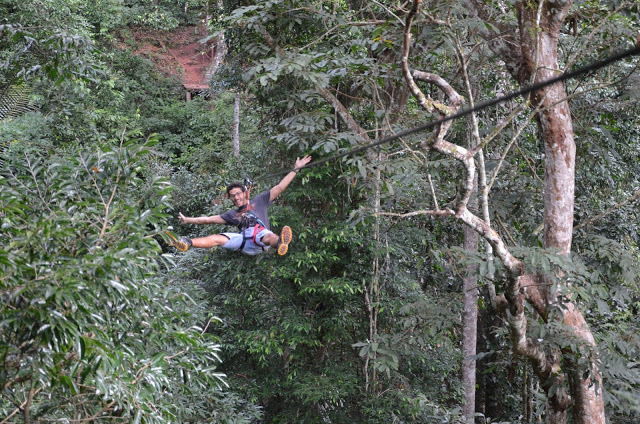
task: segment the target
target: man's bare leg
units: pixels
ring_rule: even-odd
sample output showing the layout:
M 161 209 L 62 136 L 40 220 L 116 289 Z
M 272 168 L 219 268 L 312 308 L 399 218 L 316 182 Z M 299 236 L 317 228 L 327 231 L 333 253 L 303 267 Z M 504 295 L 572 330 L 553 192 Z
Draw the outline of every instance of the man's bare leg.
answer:
M 191 239 L 192 247 L 201 248 L 209 248 L 221 246 L 225 244 L 229 239 L 228 237 L 221 234 L 217 234 L 209 236 Z
M 229 238 L 222 234 L 215 234 L 209 236 L 190 239 L 186 237 L 174 238 L 169 244 L 181 251 L 187 251 L 190 247 L 201 248 L 210 248 L 222 246 L 228 242 Z M 276 248 L 279 255 L 285 255 L 288 250 L 288 246 L 292 239 L 292 232 L 290 226 L 284 226 L 279 237 L 276 233 L 269 233 L 264 235 L 261 240 L 261 243 L 265 245 Z

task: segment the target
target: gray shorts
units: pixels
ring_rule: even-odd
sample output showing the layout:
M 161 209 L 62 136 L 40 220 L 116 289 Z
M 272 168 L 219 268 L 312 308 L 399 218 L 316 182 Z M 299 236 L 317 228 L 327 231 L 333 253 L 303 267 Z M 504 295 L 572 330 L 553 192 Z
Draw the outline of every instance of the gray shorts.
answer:
M 241 233 L 221 233 L 230 239 L 222 246 L 222 248 L 235 251 L 239 249 L 242 244 L 243 238 L 247 237 L 242 253 L 249 255 L 256 255 L 268 250 L 271 246 L 262 244 L 261 240 L 266 234 L 273 233 L 267 229 L 261 229 L 256 235 L 254 244 L 253 239 L 253 235 L 254 227 L 245 230 Z

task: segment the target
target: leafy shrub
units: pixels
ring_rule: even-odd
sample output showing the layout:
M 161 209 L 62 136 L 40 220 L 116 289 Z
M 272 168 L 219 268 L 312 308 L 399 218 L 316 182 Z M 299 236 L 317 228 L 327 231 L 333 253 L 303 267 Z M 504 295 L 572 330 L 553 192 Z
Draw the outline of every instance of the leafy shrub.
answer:
M 154 139 L 140 143 L 132 140 L 90 151 L 83 151 L 65 161 L 47 161 L 35 151 L 26 151 L 22 165 L 14 159 L 11 171 L 0 178 L 1 231 L 0 236 L 0 298 L 0 383 L 5 389 L 0 400 L 0 415 L 7 418 L 20 413 L 25 421 L 69 419 L 95 420 L 107 417 L 115 422 L 186 422 L 215 408 L 214 393 L 225 384 L 222 375 L 216 372 L 218 344 L 206 330 L 216 318 L 207 313 L 198 290 L 183 283 L 167 283 L 161 274 L 161 250 L 154 236 L 165 226 L 170 187 L 165 179 L 153 177 L 146 172 Z

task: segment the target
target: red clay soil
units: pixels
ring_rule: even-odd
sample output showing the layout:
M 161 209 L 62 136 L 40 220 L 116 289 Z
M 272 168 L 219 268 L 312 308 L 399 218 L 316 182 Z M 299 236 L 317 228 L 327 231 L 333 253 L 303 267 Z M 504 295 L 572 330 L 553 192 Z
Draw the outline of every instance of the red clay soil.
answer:
M 209 89 L 206 73 L 211 64 L 214 53 L 211 43 L 204 44 L 199 41 L 208 36 L 203 28 L 191 26 L 193 27 L 181 27 L 171 31 L 156 32 L 139 30 L 135 31 L 133 35 L 135 40 L 136 48 L 134 53 L 149 58 L 166 76 L 172 76 L 182 81 L 183 85 L 189 90 Z

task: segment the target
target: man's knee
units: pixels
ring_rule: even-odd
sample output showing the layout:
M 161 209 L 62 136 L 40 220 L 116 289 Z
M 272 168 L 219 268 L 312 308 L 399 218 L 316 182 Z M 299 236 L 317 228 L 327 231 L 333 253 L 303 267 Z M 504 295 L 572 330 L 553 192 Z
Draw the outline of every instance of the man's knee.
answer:
M 224 234 L 216 234 L 209 237 L 215 237 L 215 240 L 216 246 L 222 246 L 226 244 L 230 239 L 229 237 Z
M 263 236 L 261 240 L 262 244 L 272 246 L 272 247 L 276 245 L 279 239 L 279 236 L 273 233 L 268 233 Z

